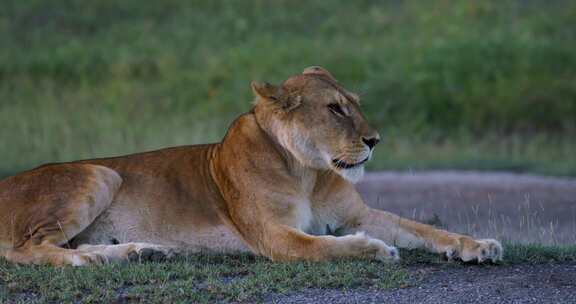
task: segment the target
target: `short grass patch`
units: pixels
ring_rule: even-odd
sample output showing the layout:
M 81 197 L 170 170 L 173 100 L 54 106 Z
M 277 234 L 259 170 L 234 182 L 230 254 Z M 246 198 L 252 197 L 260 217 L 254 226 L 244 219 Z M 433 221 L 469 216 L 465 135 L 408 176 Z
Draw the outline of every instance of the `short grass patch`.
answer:
M 59 269 L 47 266 L 17 266 L 0 260 L 0 301 L 29 302 L 59 302 L 106 303 L 118 300 L 159 303 L 233 301 L 256 301 L 271 293 L 280 294 L 306 288 L 317 288 L 336 289 L 362 287 L 390 288 L 398 286 L 408 279 L 408 272 L 397 265 L 386 265 L 377 262 L 356 260 L 346 260 L 314 263 L 308 262 L 274 263 L 264 258 L 247 255 L 228 255 L 196 254 L 161 263 L 114 264 L 81 268 L 66 267 Z
M 542 135 L 533 135 L 529 137 L 487 135 L 481 139 L 463 135 L 444 140 L 417 136 L 409 137 L 384 131 L 382 145 L 377 147 L 372 161 L 367 164 L 369 169 L 376 170 L 420 171 L 427 170 L 442 170 L 447 168 L 459 170 L 496 171 L 572 177 L 576 176 L 576 160 L 573 156 L 576 150 L 576 142 L 563 140 L 557 137 Z
M 264 258 L 244 254 L 232 255 L 198 254 L 183 256 L 167 262 L 155 263 L 114 264 L 79 268 L 55 268 L 47 266 L 18 266 L 0 259 L 0 303 L 48 303 L 52 302 L 99 303 L 124 302 L 167 303 L 192 302 L 206 303 L 215 301 L 256 302 L 263 300 L 266 295 L 290 293 L 305 289 L 344 289 L 365 288 L 382 289 L 399 287 L 414 281 L 408 269 L 422 265 L 437 265 L 447 267 L 466 267 L 459 263 L 446 263 L 440 256 L 417 250 L 413 251 L 402 250 L 403 262 L 393 265 L 361 260 L 341 260 L 329 262 L 307 262 L 273 263 Z M 576 262 L 576 246 L 555 247 L 551 246 L 506 244 L 505 265 L 523 264 Z

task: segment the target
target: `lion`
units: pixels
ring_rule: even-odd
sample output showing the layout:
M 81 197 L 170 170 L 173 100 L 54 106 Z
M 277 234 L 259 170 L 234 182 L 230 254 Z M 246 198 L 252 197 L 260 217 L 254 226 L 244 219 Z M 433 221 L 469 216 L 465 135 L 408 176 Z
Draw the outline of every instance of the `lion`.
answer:
M 380 140 L 379 133 L 369 126 L 361 110 L 359 96 L 348 91 L 326 70 L 320 67 L 310 67 L 279 85 L 252 81 L 255 101 L 251 111 L 241 115 L 232 123 L 222 141 L 218 143 L 177 147 L 123 156 L 44 165 L 0 181 L 0 255 L 14 263 L 82 266 L 117 261 L 166 258 L 180 251 L 249 252 L 277 261 L 305 260 L 317 261 L 341 258 L 357 258 L 396 261 L 400 258 L 398 248 L 421 248 L 463 261 L 501 261 L 503 251 L 500 243 L 493 239 L 478 239 L 440 229 L 368 207 L 353 186 L 363 175 L 364 167 Z

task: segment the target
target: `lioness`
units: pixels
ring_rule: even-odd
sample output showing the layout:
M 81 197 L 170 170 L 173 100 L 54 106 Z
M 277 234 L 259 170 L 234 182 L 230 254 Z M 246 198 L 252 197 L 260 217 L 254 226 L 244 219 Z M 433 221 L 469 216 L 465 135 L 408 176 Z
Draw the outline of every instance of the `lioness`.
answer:
M 358 96 L 346 90 L 322 67 L 310 67 L 278 86 L 254 82 L 251 86 L 256 97 L 254 109 L 235 119 L 221 143 L 178 147 L 125 156 L 46 165 L 0 181 L 0 254 L 11 262 L 77 266 L 110 261 L 162 257 L 178 250 L 195 251 L 206 249 L 222 252 L 248 251 L 279 261 L 304 259 L 316 261 L 342 257 L 360 257 L 386 261 L 400 259 L 396 247 L 423 248 L 465 261 L 502 260 L 502 246 L 498 241 L 490 239 L 475 240 L 470 237 L 442 230 L 366 206 L 352 184 L 363 176 L 363 167 L 380 139 L 379 134 L 368 125 L 361 111 Z M 345 236 L 328 235 L 337 230 Z

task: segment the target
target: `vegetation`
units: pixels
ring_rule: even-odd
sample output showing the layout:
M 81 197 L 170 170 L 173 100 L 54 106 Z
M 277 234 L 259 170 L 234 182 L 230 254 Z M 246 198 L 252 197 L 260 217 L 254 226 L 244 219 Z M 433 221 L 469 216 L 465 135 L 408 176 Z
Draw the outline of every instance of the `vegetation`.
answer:
M 271 293 L 283 293 L 304 288 L 349 288 L 361 286 L 373 286 L 381 288 L 396 287 L 407 279 L 407 272 L 396 266 L 364 261 L 345 261 L 314 263 L 305 262 L 293 263 L 273 263 L 263 258 L 256 258 L 246 255 L 196 255 L 165 263 L 115 264 L 82 268 L 71 268 L 55 269 L 50 267 L 34 266 L 23 266 L 19 267 L 0 262 L 0 269 L 5 282 L 0 281 L 0 290 L 5 289 L 5 301 L 10 297 L 25 300 L 72 302 L 79 300 L 86 302 L 108 303 L 118 298 L 140 302 L 169 303 L 188 301 L 209 303 L 218 300 L 246 301 L 255 299 Z
M 42 0 L 1 0 L 0 18 L 0 137 L 2 141 L 0 175 L 6 175 L 46 162 L 122 154 L 168 146 L 219 140 L 234 116 L 249 109 L 252 97 L 248 85 L 251 79 L 278 82 L 310 65 L 324 65 L 348 87 L 362 95 L 364 111 L 385 137 L 384 144 L 378 148 L 372 168 L 465 168 L 525 170 L 553 174 L 576 175 L 575 147 L 576 123 L 576 4 L 572 1 L 344 1 L 135 1 L 62 1 L 58 5 Z
M 400 266 L 360 260 L 344 260 L 314 263 L 310 262 L 275 263 L 262 258 L 243 254 L 229 255 L 199 254 L 181 257 L 169 262 L 151 263 L 113 264 L 80 268 L 56 268 L 45 266 L 17 266 L 0 259 L 0 302 L 44 303 L 49 302 L 101 303 L 134 301 L 139 302 L 169 303 L 184 302 L 242 301 L 251 302 L 261 300 L 270 295 L 292 292 L 308 288 L 338 289 L 365 288 L 393 288 L 416 283 L 417 279 L 403 266 L 415 266 L 419 264 L 434 265 L 441 267 L 464 267 L 458 263 L 447 263 L 439 256 L 421 251 L 402 250 L 403 261 Z M 521 245 L 505 244 L 505 266 L 521 263 L 576 262 L 576 246 L 555 247 L 536 245 Z
M 499 169 L 576 176 L 576 22 L 576 1 L 456 1 L 287 1 L 136 1 L 94 1 L 68 0 L 55 3 L 41 0 L 0 0 L 0 140 L 0 177 L 47 162 L 116 155 L 171 146 L 220 140 L 232 118 L 250 108 L 249 82 L 254 79 L 276 83 L 312 64 L 327 67 L 344 85 L 362 95 L 362 105 L 368 117 L 385 137 L 371 164 L 372 168 L 405 169 L 440 168 Z M 58 269 L 42 266 L 17 266 L 0 259 L 0 302 L 74 302 L 149 301 L 160 302 L 232 300 L 241 301 L 260 299 L 269 294 L 308 288 L 398 287 L 411 278 L 405 267 L 357 260 L 317 263 L 275 263 L 245 255 L 212 255 L 198 254 L 163 263 L 115 264 L 95 267 Z M 576 262 L 576 248 L 506 244 L 507 263 Z M 447 265 L 435 255 L 403 251 L 403 266 L 421 263 Z

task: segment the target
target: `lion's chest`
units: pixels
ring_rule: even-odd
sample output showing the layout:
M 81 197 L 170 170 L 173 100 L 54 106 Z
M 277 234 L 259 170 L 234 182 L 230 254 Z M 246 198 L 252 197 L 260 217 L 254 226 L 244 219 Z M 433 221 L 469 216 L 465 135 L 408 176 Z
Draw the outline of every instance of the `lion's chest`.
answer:
M 314 221 L 314 214 L 312 209 L 311 198 L 314 186 L 317 178 L 316 174 L 308 171 L 297 172 L 300 180 L 298 191 L 301 194 L 296 197 L 291 199 L 292 215 L 292 226 L 302 231 L 308 232 L 312 228 Z
M 292 222 L 292 226 L 306 233 L 314 235 L 324 235 L 331 234 L 341 226 L 337 218 L 332 216 L 329 214 L 325 214 L 314 212 L 311 204 L 307 201 L 304 200 L 295 202 Z
M 314 217 L 312 211 L 310 202 L 307 199 L 295 200 L 293 205 L 292 220 L 292 226 L 300 230 L 304 231 L 308 231 L 311 227 L 313 223 Z

